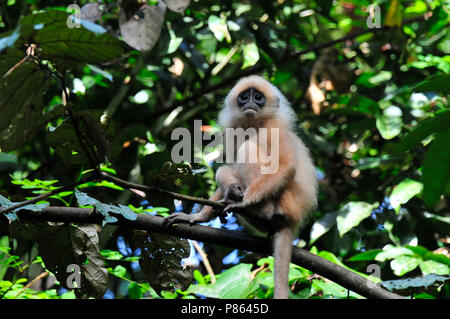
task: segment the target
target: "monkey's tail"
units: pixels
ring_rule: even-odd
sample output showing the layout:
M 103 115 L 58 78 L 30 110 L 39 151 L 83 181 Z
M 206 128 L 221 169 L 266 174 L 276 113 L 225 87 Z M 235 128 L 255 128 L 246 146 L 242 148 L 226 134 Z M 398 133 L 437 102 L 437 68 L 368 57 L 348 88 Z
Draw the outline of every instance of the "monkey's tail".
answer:
M 288 285 L 289 265 L 291 260 L 292 250 L 292 242 L 294 238 L 294 231 L 290 227 L 286 227 L 277 232 L 274 237 L 274 299 L 287 299 L 289 294 Z

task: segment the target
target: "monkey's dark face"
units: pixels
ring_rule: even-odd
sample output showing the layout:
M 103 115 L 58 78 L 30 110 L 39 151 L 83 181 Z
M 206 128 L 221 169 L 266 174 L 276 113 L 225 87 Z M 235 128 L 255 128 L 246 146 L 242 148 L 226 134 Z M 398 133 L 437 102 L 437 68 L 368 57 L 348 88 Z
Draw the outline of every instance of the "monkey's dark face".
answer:
M 238 105 L 242 112 L 247 113 L 254 113 L 259 111 L 264 106 L 266 102 L 266 98 L 264 94 L 258 90 L 254 88 L 250 88 L 244 91 L 243 91 L 238 95 L 237 99 Z

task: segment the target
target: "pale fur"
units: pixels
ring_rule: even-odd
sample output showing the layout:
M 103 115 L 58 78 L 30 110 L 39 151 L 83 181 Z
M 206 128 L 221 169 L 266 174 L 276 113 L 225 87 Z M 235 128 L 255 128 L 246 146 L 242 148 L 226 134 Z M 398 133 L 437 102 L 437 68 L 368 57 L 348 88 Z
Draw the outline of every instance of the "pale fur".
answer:
M 266 219 L 270 223 L 274 222 L 274 215 L 286 217 L 286 221 L 271 231 L 276 231 L 274 238 L 274 254 L 275 264 L 274 275 L 275 283 L 274 298 L 288 298 L 288 275 L 292 249 L 292 242 L 301 224 L 305 219 L 308 213 L 316 204 L 317 183 L 315 169 L 308 150 L 299 137 L 294 133 L 295 121 L 296 116 L 283 94 L 273 85 L 262 77 L 254 75 L 240 80 L 229 93 L 224 102 L 224 107 L 219 116 L 219 123 L 224 128 L 255 128 L 257 132 L 259 128 L 275 129 L 279 130 L 279 138 L 273 146 L 270 136 L 267 137 L 267 149 L 262 150 L 257 163 L 229 163 L 220 167 L 216 174 L 216 180 L 219 186 L 211 200 L 216 201 L 222 199 L 230 185 L 239 184 L 245 192 L 242 202 L 237 203 L 233 208 L 243 208 L 250 213 Z M 257 112 L 244 114 L 237 105 L 237 95 L 250 88 L 255 88 L 264 94 L 266 98 L 266 104 Z M 167 218 L 169 223 L 185 222 L 194 223 L 204 222 L 213 218 L 217 212 L 211 206 L 205 206 L 200 213 L 188 215 L 183 213 L 173 214 Z M 268 154 L 277 147 L 279 151 L 279 163 L 277 172 L 266 174 L 261 174 L 261 167 L 264 163 L 264 154 Z M 260 150 L 261 146 L 256 136 L 251 136 L 233 149 L 239 157 L 252 149 Z
M 257 128 L 278 128 L 280 132 L 280 137 L 277 145 L 280 153 L 280 168 L 277 173 L 266 176 L 261 174 L 261 163 L 235 163 L 227 165 L 230 169 L 225 169 L 217 173 L 217 180 L 223 190 L 231 183 L 239 183 L 245 188 L 243 203 L 253 204 L 246 208 L 252 210 L 254 214 L 268 213 L 266 207 L 272 210 L 275 206 L 287 217 L 288 223 L 274 235 L 275 281 L 274 297 L 284 299 L 288 297 L 288 274 L 292 248 L 292 242 L 302 222 L 306 217 L 308 213 L 317 203 L 317 183 L 315 169 L 308 150 L 299 137 L 294 133 L 294 129 L 296 116 L 289 103 L 282 93 L 273 85 L 262 77 L 254 75 L 242 79 L 234 86 L 224 101 L 224 107 L 219 116 L 219 123 L 223 128 L 252 127 Z M 250 88 L 255 88 L 266 95 L 266 105 L 260 109 L 257 115 L 248 116 L 242 113 L 237 104 L 237 98 L 238 94 Z M 236 148 L 238 156 L 246 156 L 245 152 L 259 147 L 257 139 L 255 135 Z M 254 204 L 267 203 L 265 207 Z

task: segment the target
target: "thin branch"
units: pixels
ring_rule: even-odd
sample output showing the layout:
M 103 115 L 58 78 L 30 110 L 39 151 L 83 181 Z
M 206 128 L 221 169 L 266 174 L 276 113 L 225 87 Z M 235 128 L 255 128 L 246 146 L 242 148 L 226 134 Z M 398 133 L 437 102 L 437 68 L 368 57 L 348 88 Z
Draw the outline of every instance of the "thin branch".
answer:
M 192 241 L 193 246 L 194 244 L 195 249 L 200 255 L 202 259 L 204 265 L 207 271 L 211 278 L 211 282 L 213 285 L 216 281 L 216 278 L 213 270 L 209 262 L 209 260 L 206 253 L 204 251 L 200 246 L 197 241 L 193 240 Z
M 137 218 L 133 221 L 116 214 L 118 221 L 114 224 L 121 226 L 130 227 L 134 229 L 144 230 L 176 236 L 223 246 L 257 252 L 266 255 L 271 255 L 273 246 L 271 239 L 249 235 L 238 231 L 229 231 L 205 226 L 180 224 L 172 227 L 165 226 L 163 217 L 157 216 L 152 216 L 144 214 L 137 214 Z M 298 247 L 293 247 L 292 263 L 299 265 L 365 297 L 379 299 L 399 299 L 403 297 L 384 289 L 354 272 Z M 101 214 L 92 209 L 84 208 L 62 207 L 48 207 L 39 212 L 19 212 L 20 219 L 33 219 L 58 222 L 91 223 L 101 223 L 103 218 Z
M 40 274 L 35 278 L 24 286 L 14 297 L 15 298 L 19 297 L 26 289 L 30 287 L 35 283 L 40 280 L 46 277 L 49 273 L 45 271 Z
M 97 170 L 96 174 L 106 180 L 108 180 L 116 184 L 125 188 L 139 190 L 152 194 L 161 195 L 171 198 L 186 201 L 192 203 L 196 203 L 209 206 L 216 208 L 224 208 L 227 206 L 225 204 L 207 199 L 186 195 L 162 189 L 145 185 L 129 182 L 116 177 L 110 175 L 103 171 Z M 233 211 L 233 212 L 249 218 L 253 220 L 256 224 L 260 225 L 269 231 L 273 231 L 275 225 L 266 219 L 258 215 L 252 214 L 251 212 L 244 209 L 237 209 Z
M 6 214 L 12 211 L 22 207 L 36 203 L 49 197 L 56 194 L 67 191 L 72 190 L 77 186 L 86 182 L 85 180 L 74 183 L 58 188 L 46 193 L 37 196 L 31 199 L 20 202 L 16 204 L 3 209 L 0 209 L 0 215 L 2 214 Z
M 102 171 L 98 171 L 99 176 L 106 180 L 113 182 L 118 185 L 130 189 L 134 189 L 144 191 L 144 192 L 154 194 L 166 196 L 175 199 L 177 199 L 193 203 L 197 203 L 214 207 L 221 208 L 225 208 L 224 204 L 213 201 L 206 199 L 195 197 L 161 189 L 154 187 L 149 186 L 140 184 L 132 183 L 110 175 Z

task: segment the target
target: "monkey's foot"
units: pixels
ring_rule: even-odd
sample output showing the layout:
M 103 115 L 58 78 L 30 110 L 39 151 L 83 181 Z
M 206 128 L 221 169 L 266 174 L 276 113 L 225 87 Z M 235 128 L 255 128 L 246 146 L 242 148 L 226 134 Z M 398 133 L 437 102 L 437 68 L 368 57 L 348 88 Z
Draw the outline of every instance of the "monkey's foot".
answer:
M 203 216 L 199 213 L 195 214 L 186 214 L 182 212 L 177 212 L 179 213 L 174 213 L 170 215 L 164 219 L 163 224 L 166 226 L 172 226 L 173 224 L 182 223 L 188 223 L 191 225 L 198 223 L 207 221 L 208 220 L 204 220 Z

